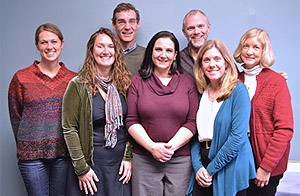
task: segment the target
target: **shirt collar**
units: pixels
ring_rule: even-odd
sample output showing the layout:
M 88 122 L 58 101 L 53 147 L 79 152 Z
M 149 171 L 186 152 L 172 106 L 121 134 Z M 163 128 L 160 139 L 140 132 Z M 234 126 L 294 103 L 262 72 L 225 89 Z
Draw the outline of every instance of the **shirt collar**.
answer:
M 137 46 L 136 41 L 132 47 L 125 50 L 123 50 L 123 54 L 127 54 L 134 50 L 134 48 L 135 50 Z

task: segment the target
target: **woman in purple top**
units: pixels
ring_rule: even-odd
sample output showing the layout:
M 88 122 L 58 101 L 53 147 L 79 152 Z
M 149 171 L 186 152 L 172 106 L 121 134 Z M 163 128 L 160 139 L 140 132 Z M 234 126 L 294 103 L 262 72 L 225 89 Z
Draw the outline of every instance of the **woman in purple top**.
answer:
M 126 125 L 129 132 L 135 141 L 133 148 L 132 175 L 132 188 L 133 196 L 138 195 L 184 195 L 189 183 L 189 178 L 192 170 L 191 166 L 190 149 L 188 142 L 196 132 L 195 118 L 198 107 L 198 97 L 196 88 L 193 80 L 189 77 L 180 73 L 181 67 L 179 53 L 179 45 L 178 41 L 174 35 L 167 31 L 161 31 L 154 35 L 148 44 L 145 52 L 145 56 L 138 75 L 133 77 L 128 96 L 128 115 L 126 121 Z

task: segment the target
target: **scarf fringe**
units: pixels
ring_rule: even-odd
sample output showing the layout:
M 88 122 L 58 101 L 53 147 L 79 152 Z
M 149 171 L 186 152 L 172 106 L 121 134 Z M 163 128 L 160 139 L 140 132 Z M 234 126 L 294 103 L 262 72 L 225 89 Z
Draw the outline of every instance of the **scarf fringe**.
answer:
M 115 119 L 113 123 L 111 123 L 107 122 L 105 126 L 105 130 L 112 130 L 110 131 L 106 131 L 105 134 L 106 142 L 105 147 L 109 147 L 114 148 L 117 142 L 117 131 L 122 125 L 123 127 L 123 118 L 124 117 L 120 116 L 116 118 Z

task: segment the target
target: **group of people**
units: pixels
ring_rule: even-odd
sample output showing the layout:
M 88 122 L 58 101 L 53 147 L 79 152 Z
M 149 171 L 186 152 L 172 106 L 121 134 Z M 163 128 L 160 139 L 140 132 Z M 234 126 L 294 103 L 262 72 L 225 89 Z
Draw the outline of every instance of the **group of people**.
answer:
M 160 31 L 152 37 L 145 48 L 137 44 L 135 37 L 140 25 L 140 13 L 131 3 L 120 3 L 113 11 L 112 26 L 116 35 L 110 29 L 102 27 L 90 36 L 86 48 L 86 56 L 81 70 L 77 73 L 68 70 L 59 58 L 64 42 L 61 31 L 54 24 L 46 23 L 38 27 L 35 36 L 35 44 L 41 55 L 41 61 L 35 60 L 31 66 L 16 72 L 10 83 L 8 97 L 10 118 L 17 146 L 18 164 L 29 196 L 64 195 L 76 196 L 85 195 L 125 196 L 158 195 L 224 195 L 228 196 L 275 195 L 277 187 L 287 167 L 291 139 L 293 134 L 293 119 L 290 94 L 285 78 L 270 69 L 274 62 L 274 56 L 269 35 L 264 29 L 252 28 L 243 34 L 233 56 L 222 41 L 216 39 L 208 40 L 211 25 L 205 13 L 199 10 L 190 10 L 183 19 L 182 31 L 188 42 L 187 47 L 180 51 L 179 43 L 174 34 L 168 31 Z M 234 60 L 241 65 L 242 72 L 238 71 Z

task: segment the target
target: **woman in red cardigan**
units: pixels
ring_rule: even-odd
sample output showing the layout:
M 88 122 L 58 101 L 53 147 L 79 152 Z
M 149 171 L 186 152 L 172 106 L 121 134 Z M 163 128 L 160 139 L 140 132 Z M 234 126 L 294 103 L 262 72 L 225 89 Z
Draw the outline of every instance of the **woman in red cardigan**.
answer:
M 250 139 L 255 159 L 257 169 L 256 178 L 250 184 L 248 195 L 264 196 L 275 195 L 279 182 L 287 168 L 290 149 L 290 143 L 293 133 L 294 125 L 290 93 L 285 79 L 279 74 L 268 68 L 274 64 L 274 55 L 272 49 L 271 42 L 268 34 L 265 30 L 258 28 L 252 28 L 243 34 L 237 48 L 234 53 L 234 57 L 237 62 L 242 64 L 243 72 L 240 73 L 239 77 L 247 87 L 251 99 L 250 134 Z

